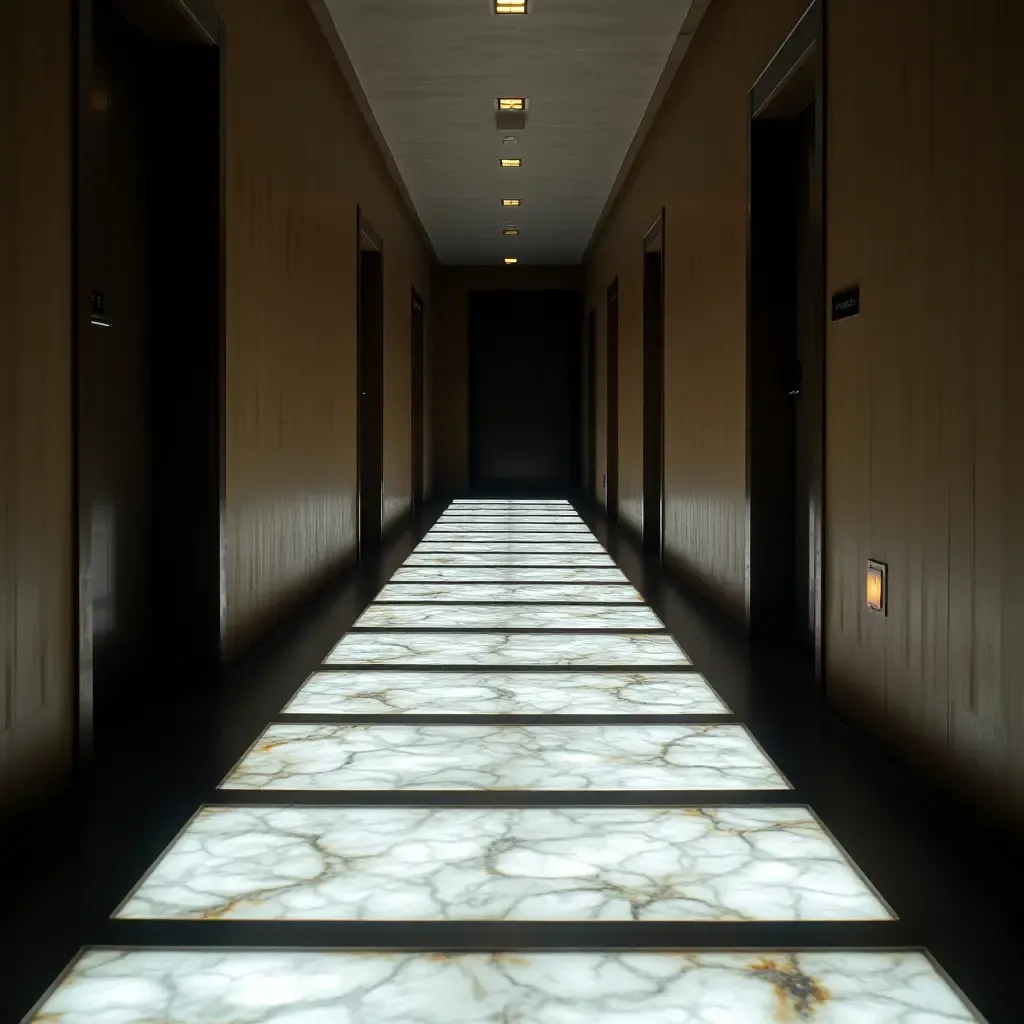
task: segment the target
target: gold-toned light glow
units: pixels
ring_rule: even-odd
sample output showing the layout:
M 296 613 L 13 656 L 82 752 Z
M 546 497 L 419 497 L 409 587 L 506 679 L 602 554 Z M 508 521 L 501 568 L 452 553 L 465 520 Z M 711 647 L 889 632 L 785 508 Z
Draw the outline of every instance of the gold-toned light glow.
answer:
M 518 158 L 500 158 L 500 166 L 503 168 L 520 168 L 522 161 Z
M 498 109 L 505 111 L 524 111 L 526 100 L 522 97 L 504 97 L 498 99 Z
M 503 262 L 507 265 L 517 264 L 517 258 L 513 257 L 505 257 Z
M 519 228 L 507 228 L 502 230 L 503 235 L 507 237 L 513 237 L 519 234 Z
M 526 0 L 495 0 L 495 13 L 501 15 L 524 15 L 526 12 L 527 4 Z
M 517 207 L 521 205 L 521 200 L 517 199 L 503 199 L 501 204 L 505 207 Z
M 886 614 L 886 565 L 869 559 L 867 567 L 866 580 L 866 602 L 869 609 Z

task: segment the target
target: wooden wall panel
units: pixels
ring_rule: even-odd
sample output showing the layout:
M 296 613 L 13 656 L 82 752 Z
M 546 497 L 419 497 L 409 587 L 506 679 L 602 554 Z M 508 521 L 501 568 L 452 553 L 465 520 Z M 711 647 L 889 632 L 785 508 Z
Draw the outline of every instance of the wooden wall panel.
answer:
M 356 206 L 360 204 L 384 240 L 385 284 L 385 400 L 384 509 L 386 522 L 402 515 L 410 500 L 409 376 L 410 288 L 414 285 L 429 305 L 430 263 L 367 126 L 309 7 L 294 0 L 219 0 L 228 31 L 227 302 L 227 460 L 228 550 L 227 593 L 229 651 L 245 645 L 323 575 L 354 557 L 356 530 L 356 265 Z
M 722 603 L 742 615 L 745 571 L 745 379 L 746 319 L 747 91 L 806 7 L 806 0 L 715 0 L 707 11 L 611 213 L 588 268 L 588 306 L 599 309 L 599 345 L 602 361 L 606 337 L 604 294 L 610 281 L 619 276 L 620 337 L 620 516 L 638 530 L 642 525 L 642 239 L 662 206 L 666 206 L 665 413 L 665 555 L 705 582 Z M 598 494 L 605 470 L 603 368 L 599 376 Z
M 1024 416 L 1019 394 L 1024 381 L 1024 336 L 1018 310 L 1024 279 L 1021 196 L 1024 71 L 1018 54 L 1024 11 L 1016 0 L 982 0 L 966 8 L 949 0 L 831 0 L 830 9 L 828 252 L 830 290 L 859 282 L 863 314 L 831 326 L 828 356 L 827 570 L 826 647 L 829 692 L 834 702 L 881 737 L 914 767 L 1020 825 L 1024 816 Z M 890 563 L 889 617 L 869 614 L 863 600 L 865 559 L 874 557 Z
M 47 793 L 67 777 L 71 762 L 73 726 L 71 660 L 74 638 L 71 595 L 72 565 L 70 272 L 71 264 L 71 11 L 67 0 L 6 0 L 0 7 L 0 517 L 0 814 L 6 814 Z
M 435 287 L 435 309 L 429 361 L 432 417 L 431 460 L 434 486 L 439 493 L 453 494 L 466 490 L 469 478 L 468 397 L 468 295 L 473 290 L 499 290 L 505 288 L 529 290 L 583 290 L 585 275 L 582 267 L 540 266 L 445 266 L 438 269 Z

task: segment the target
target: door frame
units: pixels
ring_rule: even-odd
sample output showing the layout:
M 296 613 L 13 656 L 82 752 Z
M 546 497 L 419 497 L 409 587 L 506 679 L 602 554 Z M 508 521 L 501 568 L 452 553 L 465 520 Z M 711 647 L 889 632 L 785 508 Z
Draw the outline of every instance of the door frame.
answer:
M 425 500 L 424 488 L 425 474 L 425 414 L 426 410 L 425 395 L 425 306 L 414 285 L 411 289 L 411 383 L 411 506 L 414 513 L 420 512 Z M 419 332 L 415 328 L 417 311 L 419 316 Z
M 665 332 L 665 235 L 666 210 L 663 206 L 643 238 L 642 318 L 643 348 L 643 460 L 644 464 L 643 503 L 643 547 L 661 559 L 664 545 L 665 407 L 664 342 Z M 659 322 L 656 336 L 651 334 L 646 321 L 647 307 L 647 257 L 658 251 L 660 267 Z M 652 482 L 648 480 L 649 461 L 654 461 L 649 450 L 649 414 L 648 399 L 653 391 L 657 401 L 656 451 L 657 499 L 652 503 L 648 492 Z M 657 513 L 657 524 L 652 536 L 651 525 L 648 520 L 648 510 L 653 505 Z M 653 366 L 655 370 L 656 387 L 650 388 L 649 373 Z
M 586 432 L 585 470 L 586 476 L 584 492 L 590 499 L 596 499 L 598 488 L 596 480 L 596 452 L 597 416 L 596 412 L 597 390 L 597 375 L 596 371 L 597 353 L 597 308 L 593 307 L 585 316 L 585 344 L 586 364 L 585 368 Z
M 82 228 L 88 149 L 87 132 L 94 67 L 93 47 L 96 0 L 73 0 L 72 24 L 71 225 L 71 351 L 70 398 L 72 433 L 71 459 L 72 527 L 72 590 L 75 612 L 73 647 L 74 672 L 73 755 L 76 769 L 87 768 L 93 759 L 95 734 L 94 643 L 94 600 L 89 571 L 91 563 L 91 532 L 83 512 L 91 500 L 90 483 L 81 469 L 83 450 L 79 427 L 82 352 L 93 325 L 91 276 Z M 216 373 L 216 495 L 219 523 L 217 582 L 219 593 L 219 656 L 223 662 L 227 644 L 226 568 L 226 423 L 225 419 L 226 353 L 226 69 L 227 29 L 211 0 L 110 0 L 140 33 L 155 41 L 217 48 L 218 193 L 217 256 L 218 291 Z
M 355 382 L 356 413 L 357 547 L 358 560 L 363 561 L 369 552 L 365 544 L 366 539 L 363 520 L 365 466 L 362 451 L 364 436 L 362 390 L 364 369 L 363 336 L 364 311 L 362 301 L 363 278 L 361 252 L 366 251 L 375 251 L 381 256 L 381 296 L 379 348 L 381 379 L 374 383 L 380 388 L 379 401 L 381 454 L 380 461 L 380 480 L 378 500 L 380 504 L 379 521 L 374 543 L 379 543 L 383 532 L 383 444 L 384 438 L 383 415 L 383 365 L 385 297 L 384 293 L 383 240 L 361 206 L 357 204 L 356 209 L 355 259 L 356 269 L 356 368 Z
M 827 294 L 826 204 L 827 54 L 826 7 L 824 0 L 812 0 L 748 92 L 747 255 L 746 405 L 746 532 L 745 616 L 749 628 L 756 598 L 752 593 L 752 578 L 759 555 L 750 536 L 758 521 L 758 508 L 753 499 L 751 442 L 757 426 L 752 415 L 752 353 L 761 329 L 753 295 L 752 241 L 754 236 L 751 213 L 753 200 L 755 123 L 773 109 L 785 115 L 787 87 L 812 89 L 815 108 L 815 166 L 812 175 L 812 214 L 817 223 L 815 227 L 820 271 L 819 317 L 817 327 L 821 358 L 819 390 L 821 397 L 815 434 L 819 442 L 811 464 L 812 554 L 809 580 L 814 586 L 809 610 L 813 623 L 815 680 L 824 688 L 825 495 L 825 477 L 827 349 L 826 313 L 828 309 Z
M 617 276 L 606 289 L 606 425 L 605 482 L 604 496 L 607 520 L 613 527 L 618 521 L 619 475 L 619 329 L 620 321 L 618 295 L 618 279 Z

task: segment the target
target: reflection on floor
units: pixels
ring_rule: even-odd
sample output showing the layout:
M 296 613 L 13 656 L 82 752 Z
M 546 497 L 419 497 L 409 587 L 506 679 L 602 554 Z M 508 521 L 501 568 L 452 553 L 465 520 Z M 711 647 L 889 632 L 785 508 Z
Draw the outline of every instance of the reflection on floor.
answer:
M 195 930 L 188 948 L 85 949 L 29 1018 L 39 1024 L 335 1024 L 502 1024 L 747 1024 L 807 1020 L 830 1024 L 933 1024 L 981 1020 L 923 950 L 841 948 L 748 942 L 729 949 L 483 949 L 442 954 L 411 946 L 396 949 L 210 948 L 200 920 L 260 921 L 383 922 L 535 922 L 547 930 L 563 922 L 702 922 L 709 947 L 720 924 L 868 922 L 891 928 L 893 913 L 702 676 L 566 502 L 458 501 L 437 524 L 220 785 L 221 802 L 202 807 L 114 914 L 115 921 L 176 920 Z

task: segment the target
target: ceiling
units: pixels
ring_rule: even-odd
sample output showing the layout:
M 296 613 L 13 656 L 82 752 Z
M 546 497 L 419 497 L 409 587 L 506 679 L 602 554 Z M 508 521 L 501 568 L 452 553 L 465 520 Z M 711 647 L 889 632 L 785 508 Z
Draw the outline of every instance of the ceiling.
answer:
M 693 0 L 532 0 L 526 16 L 495 16 L 493 0 L 326 0 L 326 7 L 395 164 L 440 261 L 446 264 L 496 264 L 509 255 L 526 264 L 574 264 L 580 261 L 693 5 Z M 529 102 L 525 131 L 497 130 L 495 119 L 496 97 L 527 97 Z M 520 157 L 520 169 L 501 169 L 501 156 Z M 521 230 L 517 238 L 504 238 L 501 228 L 513 224 Z M 503 209 L 502 198 L 521 198 L 519 209 Z M 509 135 L 519 139 L 516 145 L 502 143 Z

